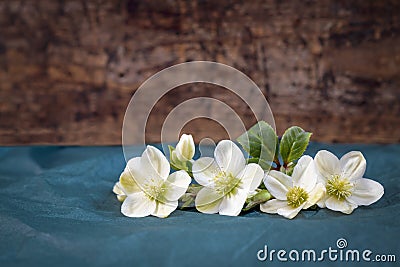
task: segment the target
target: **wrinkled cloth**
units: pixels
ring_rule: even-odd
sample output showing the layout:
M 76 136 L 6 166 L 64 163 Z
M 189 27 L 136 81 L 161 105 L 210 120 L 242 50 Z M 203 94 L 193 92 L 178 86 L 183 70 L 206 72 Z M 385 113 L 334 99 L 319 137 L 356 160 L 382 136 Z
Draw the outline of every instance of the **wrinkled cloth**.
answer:
M 124 217 L 120 211 L 120 204 L 111 190 L 125 165 L 121 147 L 56 147 L 52 146 L 2 147 L 0 153 L 0 266 L 193 266 L 274 266 L 281 264 L 287 266 L 342 266 L 345 262 L 333 261 L 297 263 L 293 262 L 280 262 L 275 258 L 271 261 L 260 262 L 256 253 L 267 245 L 269 250 L 314 249 L 318 251 L 331 247 L 337 249 L 336 242 L 340 237 L 346 239 L 348 249 L 370 249 L 373 253 L 396 254 L 397 264 L 400 259 L 399 244 L 400 184 L 400 145 L 332 145 L 311 143 L 306 153 L 312 156 L 320 149 L 328 149 L 339 157 L 351 150 L 360 150 L 367 159 L 366 177 L 379 181 L 386 189 L 382 199 L 371 206 L 358 208 L 350 216 L 324 209 L 303 211 L 291 221 L 278 215 L 265 214 L 255 210 L 237 217 L 200 214 L 193 209 L 175 211 L 166 220 L 154 217 L 138 218 Z M 353 262 L 354 265 L 365 266 L 365 262 Z M 383 266 L 395 266 L 395 263 L 382 263 Z

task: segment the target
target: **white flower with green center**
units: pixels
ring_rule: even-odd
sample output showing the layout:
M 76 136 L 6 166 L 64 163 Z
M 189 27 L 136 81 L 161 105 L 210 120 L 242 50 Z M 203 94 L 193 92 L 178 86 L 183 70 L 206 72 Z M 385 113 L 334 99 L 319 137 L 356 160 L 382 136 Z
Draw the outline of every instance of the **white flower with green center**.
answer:
M 132 217 L 143 217 L 151 215 L 163 218 L 166 217 L 178 207 L 178 200 L 186 191 L 191 181 L 190 176 L 184 171 L 178 171 L 169 175 L 170 169 L 170 165 L 161 151 L 151 146 L 147 146 L 141 157 L 137 157 L 128 161 L 127 166 L 121 175 L 119 180 L 114 187 L 113 191 L 117 194 L 117 198 L 122 202 L 121 211 L 125 216 Z
M 302 209 L 306 209 L 316 204 L 323 195 L 325 190 L 323 184 L 317 182 L 317 174 L 313 160 L 310 156 L 302 156 L 298 161 L 297 165 L 295 166 L 291 177 L 279 171 L 271 170 L 265 178 L 264 183 L 266 187 L 275 199 L 270 200 L 260 205 L 260 210 L 267 213 L 276 214 L 276 213 L 290 219 L 294 218 Z
M 258 164 L 252 163 L 246 165 L 246 161 L 242 152 L 236 144 L 229 140 L 222 140 L 216 147 L 214 154 L 215 159 L 207 157 L 203 157 L 197 160 L 193 164 L 192 171 L 194 178 L 200 185 L 204 186 L 198 193 L 195 200 L 195 204 L 198 211 L 209 214 L 218 213 L 222 215 L 236 216 L 240 213 L 248 195 L 254 192 L 261 182 L 264 175 L 264 172 Z
M 384 195 L 384 188 L 380 183 L 363 177 L 366 167 L 366 160 L 360 151 L 353 151 L 346 154 L 339 160 L 337 157 L 330 152 L 325 150 L 320 150 L 315 157 L 315 162 L 320 181 L 326 186 L 326 195 L 318 202 L 318 206 L 327 208 L 335 211 L 339 211 L 346 214 L 351 214 L 356 207 L 363 205 L 369 205 L 379 200 Z

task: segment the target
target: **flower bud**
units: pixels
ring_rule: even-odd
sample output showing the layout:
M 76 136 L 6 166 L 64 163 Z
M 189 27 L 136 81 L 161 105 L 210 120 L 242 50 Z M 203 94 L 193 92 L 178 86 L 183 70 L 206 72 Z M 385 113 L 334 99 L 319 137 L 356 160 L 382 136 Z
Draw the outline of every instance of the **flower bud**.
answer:
M 176 156 L 180 162 L 181 160 L 182 162 L 191 160 L 193 158 L 195 151 L 195 147 L 192 135 L 183 134 L 180 139 L 176 147 Z

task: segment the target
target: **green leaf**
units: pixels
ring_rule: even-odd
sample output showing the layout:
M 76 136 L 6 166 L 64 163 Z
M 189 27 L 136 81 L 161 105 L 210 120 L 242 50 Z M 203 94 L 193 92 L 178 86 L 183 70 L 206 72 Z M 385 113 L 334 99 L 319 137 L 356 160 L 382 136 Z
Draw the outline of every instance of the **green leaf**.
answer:
M 301 128 L 297 126 L 292 126 L 285 131 L 280 142 L 280 148 L 279 150 L 282 157 L 283 163 L 287 164 L 295 161 L 301 157 L 305 151 L 309 143 L 310 138 L 312 134 L 310 132 L 306 132 Z
M 247 159 L 247 164 L 251 163 L 255 163 L 260 165 L 260 167 L 264 170 L 269 170 L 271 166 L 271 162 L 267 162 L 261 159 L 257 158 L 251 158 Z
M 246 152 L 253 158 L 253 162 L 257 161 L 264 170 L 269 170 L 271 166 L 272 161 L 274 160 L 276 149 L 278 142 L 278 138 L 273 128 L 269 124 L 264 121 L 260 121 L 249 129 L 246 133 L 242 134 L 237 140 L 241 145 Z
M 191 163 L 193 162 L 187 161 L 185 167 L 186 172 L 190 175 L 189 176 L 193 178 L 192 167 L 193 164 Z
M 258 191 L 255 195 L 251 197 L 246 200 L 247 205 L 242 209 L 243 211 L 247 211 L 253 208 L 259 204 L 263 203 L 271 199 L 272 197 L 268 190 L 264 189 L 260 190 L 258 190 Z
M 194 207 L 194 205 L 195 199 L 198 193 L 202 188 L 202 186 L 196 184 L 192 184 L 190 185 L 189 186 L 187 192 L 179 199 L 182 204 L 180 206 L 181 209 L 187 208 Z

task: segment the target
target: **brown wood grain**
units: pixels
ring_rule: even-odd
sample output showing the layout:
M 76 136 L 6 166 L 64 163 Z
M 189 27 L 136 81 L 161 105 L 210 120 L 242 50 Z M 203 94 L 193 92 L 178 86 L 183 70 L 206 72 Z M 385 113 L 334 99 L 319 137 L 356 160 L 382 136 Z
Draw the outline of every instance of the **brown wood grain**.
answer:
M 136 89 L 151 75 L 173 64 L 196 60 L 209 60 L 228 64 L 248 74 L 263 91 L 271 106 L 279 133 L 291 125 L 298 125 L 314 133 L 312 140 L 334 142 L 392 143 L 400 140 L 400 2 L 360 0 L 352 1 L 237 1 L 138 1 L 134 0 L 104 1 L 21 0 L 17 1 L 0 1 L 0 144 L 56 143 L 61 144 L 120 144 L 122 122 L 126 106 Z M 180 90 L 162 99 L 156 112 L 152 113 L 146 133 L 148 142 L 159 142 L 162 122 L 168 112 L 182 100 L 198 95 L 221 98 L 236 109 L 249 127 L 254 121 L 246 107 L 236 99 L 216 89 L 198 86 Z M 204 120 L 187 124 L 185 131 L 198 133 L 199 138 L 209 135 L 218 140 L 226 136 L 222 128 Z

